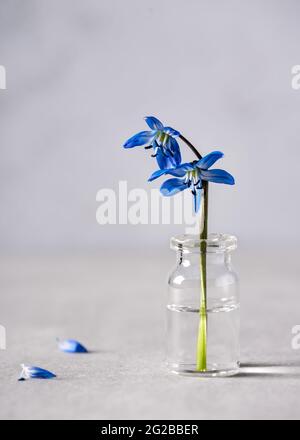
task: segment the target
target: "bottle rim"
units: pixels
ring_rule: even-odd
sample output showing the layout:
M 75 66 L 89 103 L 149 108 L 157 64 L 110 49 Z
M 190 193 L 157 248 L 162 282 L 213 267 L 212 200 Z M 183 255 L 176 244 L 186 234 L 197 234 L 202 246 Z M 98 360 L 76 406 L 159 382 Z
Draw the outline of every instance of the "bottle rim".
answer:
M 180 250 L 185 253 L 195 253 L 199 252 L 214 253 L 218 253 L 231 252 L 237 248 L 237 239 L 234 235 L 224 234 L 210 233 L 207 239 L 202 239 L 197 235 L 186 234 L 175 236 L 171 238 L 170 245 L 171 249 L 176 250 L 176 251 Z

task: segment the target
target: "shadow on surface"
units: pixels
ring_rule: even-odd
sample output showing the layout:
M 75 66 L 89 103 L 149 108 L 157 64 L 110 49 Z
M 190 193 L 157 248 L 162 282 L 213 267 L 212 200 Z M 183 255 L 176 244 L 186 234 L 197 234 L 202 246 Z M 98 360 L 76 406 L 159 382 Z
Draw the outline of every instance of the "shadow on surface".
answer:
M 111 350 L 103 349 L 91 349 L 88 351 L 89 352 L 84 354 L 115 354 L 115 351 Z
M 285 378 L 300 378 L 300 361 L 293 361 L 289 362 L 256 362 L 242 363 L 240 367 L 240 373 L 235 377 L 246 377 L 250 378 L 252 377 Z

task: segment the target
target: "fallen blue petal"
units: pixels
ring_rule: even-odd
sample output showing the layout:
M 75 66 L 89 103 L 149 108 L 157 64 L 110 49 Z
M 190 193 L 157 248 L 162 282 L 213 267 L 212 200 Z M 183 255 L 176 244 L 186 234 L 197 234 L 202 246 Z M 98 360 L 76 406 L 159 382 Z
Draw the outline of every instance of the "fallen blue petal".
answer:
M 21 381 L 28 379 L 49 379 L 54 378 L 57 376 L 55 374 L 47 370 L 34 366 L 29 366 L 22 364 L 21 363 L 22 371 L 18 380 Z
M 60 350 L 64 352 L 71 353 L 87 353 L 88 351 L 82 344 L 77 341 L 72 339 L 67 339 L 69 340 L 58 341 L 58 345 Z

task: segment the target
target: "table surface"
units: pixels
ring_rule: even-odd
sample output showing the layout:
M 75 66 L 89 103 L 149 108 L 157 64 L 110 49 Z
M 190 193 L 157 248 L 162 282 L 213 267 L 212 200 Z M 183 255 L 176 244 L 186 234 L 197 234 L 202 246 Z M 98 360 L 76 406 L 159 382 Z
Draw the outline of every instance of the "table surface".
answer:
M 79 256 L 7 257 L 0 258 L 0 324 L 5 326 L 7 334 L 7 350 L 0 350 L 0 419 L 254 419 L 300 419 L 300 351 L 292 349 L 292 328 L 300 323 L 299 260 L 296 253 L 275 250 L 268 253 L 237 253 L 234 259 L 241 277 L 242 317 L 241 339 L 242 347 L 242 367 L 240 375 L 232 378 L 210 379 L 183 377 L 170 374 L 164 368 L 164 295 L 166 275 L 173 263 L 174 255 L 126 253 Z M 41 366 L 57 373 L 57 379 L 46 381 L 32 380 L 17 382 L 21 363 Z M 79 339 L 92 351 L 85 355 L 72 355 L 59 352 L 56 345 L 56 337 Z

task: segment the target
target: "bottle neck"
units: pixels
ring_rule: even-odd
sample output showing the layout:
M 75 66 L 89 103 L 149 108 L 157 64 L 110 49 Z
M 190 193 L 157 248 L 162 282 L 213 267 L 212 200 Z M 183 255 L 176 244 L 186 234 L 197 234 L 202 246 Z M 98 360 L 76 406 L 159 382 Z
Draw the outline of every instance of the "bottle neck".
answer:
M 229 252 L 219 252 L 221 253 L 213 252 L 207 252 L 206 255 L 206 263 L 210 265 L 229 265 L 231 262 L 231 253 Z M 200 253 L 198 252 L 189 253 L 185 253 L 181 250 L 178 250 L 177 253 L 178 264 L 182 264 L 182 265 L 187 267 L 188 266 L 196 264 L 199 264 Z

